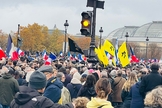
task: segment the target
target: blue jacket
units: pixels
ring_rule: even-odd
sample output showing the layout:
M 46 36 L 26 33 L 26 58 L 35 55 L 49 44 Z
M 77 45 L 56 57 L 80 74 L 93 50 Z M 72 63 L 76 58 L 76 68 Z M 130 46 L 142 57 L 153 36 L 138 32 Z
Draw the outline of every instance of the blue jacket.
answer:
M 44 96 L 50 99 L 55 103 L 59 103 L 58 102 L 61 97 L 61 90 L 63 87 L 63 83 L 58 79 L 53 77 L 48 80 L 46 88 L 44 92 Z
M 74 84 L 71 83 L 67 84 L 67 89 L 69 90 L 71 97 L 71 99 L 76 98 L 77 98 L 77 95 L 82 85 L 80 84 Z
M 139 87 L 141 82 L 138 82 L 132 86 L 130 90 L 130 96 L 132 97 L 131 106 L 130 108 L 144 108 L 144 100 L 142 96 L 139 92 Z

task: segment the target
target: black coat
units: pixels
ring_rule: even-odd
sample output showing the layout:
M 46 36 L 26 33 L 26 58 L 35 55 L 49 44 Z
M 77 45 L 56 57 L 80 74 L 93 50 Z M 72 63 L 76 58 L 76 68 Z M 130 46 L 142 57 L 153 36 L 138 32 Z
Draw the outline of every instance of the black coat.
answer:
M 86 97 L 91 100 L 91 97 L 96 97 L 96 95 L 97 95 L 95 91 L 95 87 L 87 87 L 83 85 L 80 89 L 77 95 L 77 97 Z
M 130 92 L 123 90 L 122 91 L 121 96 L 123 103 L 122 108 L 130 108 L 131 100 Z
M 143 78 L 140 85 L 139 91 L 140 93 L 143 97 L 144 99 L 146 94 L 146 93 L 150 91 L 156 87 L 157 86 L 162 85 L 162 76 L 159 74 L 160 73 L 154 70 L 152 72 L 144 77 Z
M 20 86 L 20 92 L 19 92 L 15 95 L 15 99 L 11 102 L 10 108 L 73 108 L 73 105 L 72 104 L 68 104 L 63 106 L 64 105 L 61 105 L 54 103 L 49 99 L 45 97 L 40 95 L 41 94 L 37 93 L 39 92 L 26 86 Z

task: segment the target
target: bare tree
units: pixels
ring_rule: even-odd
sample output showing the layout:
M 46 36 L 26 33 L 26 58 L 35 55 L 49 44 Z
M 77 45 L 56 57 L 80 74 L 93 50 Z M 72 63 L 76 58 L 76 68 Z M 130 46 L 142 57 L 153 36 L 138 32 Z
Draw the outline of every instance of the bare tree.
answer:
M 152 43 L 148 45 L 148 58 L 152 59 L 157 58 L 155 59 L 160 59 L 161 57 L 162 52 L 160 51 L 162 51 L 161 47 L 157 46 L 157 44 L 156 43 Z

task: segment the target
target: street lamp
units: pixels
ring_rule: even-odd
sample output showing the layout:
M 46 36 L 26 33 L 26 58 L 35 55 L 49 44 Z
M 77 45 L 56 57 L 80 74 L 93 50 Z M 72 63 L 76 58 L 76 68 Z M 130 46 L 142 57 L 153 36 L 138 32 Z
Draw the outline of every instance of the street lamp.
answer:
M 147 36 L 146 41 L 146 61 L 147 59 L 147 50 L 149 38 Z
M 67 31 L 68 25 L 69 27 L 68 20 L 66 20 L 65 24 L 64 22 L 65 30 L 65 38 L 64 42 L 65 40 L 64 47 L 64 58 L 66 55 L 66 43 Z
M 126 38 L 126 43 L 127 43 L 129 35 L 128 36 L 128 32 L 127 31 L 125 36 Z
M 18 30 L 17 43 L 17 49 L 19 47 L 19 43 L 20 35 L 20 29 L 19 31 L 20 27 L 20 24 L 18 24 Z
M 101 47 L 101 42 L 103 30 L 102 27 L 101 27 L 99 31 L 100 33 L 100 49 Z

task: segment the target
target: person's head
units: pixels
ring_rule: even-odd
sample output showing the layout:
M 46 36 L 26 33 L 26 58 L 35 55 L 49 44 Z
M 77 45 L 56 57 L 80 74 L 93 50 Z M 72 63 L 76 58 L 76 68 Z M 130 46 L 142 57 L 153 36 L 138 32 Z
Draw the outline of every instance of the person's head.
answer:
M 59 80 L 60 79 L 61 82 L 65 82 L 65 77 L 64 73 L 60 72 L 58 72 L 56 76 Z
M 99 77 L 97 72 L 95 72 L 91 74 L 94 75 L 97 82 L 99 79 Z
M 56 77 L 58 72 L 58 71 L 59 70 L 53 69 L 53 76 Z
M 97 94 L 97 97 L 103 99 L 107 98 L 106 99 L 108 98 L 106 97 L 110 94 L 111 90 L 111 85 L 108 79 L 106 78 L 102 78 L 98 80 L 95 86 L 95 90 Z
M 85 67 L 83 67 L 83 72 L 84 72 L 88 69 L 85 65 Z
M 80 79 L 82 83 L 86 81 L 87 77 L 87 74 L 83 74 L 81 77 L 81 79 Z
M 38 90 L 38 92 L 43 93 L 44 92 L 44 88 L 46 87 L 47 82 L 46 77 L 42 72 L 36 71 L 32 73 L 29 80 L 29 87 L 33 89 Z
M 18 71 L 19 73 L 19 77 L 22 78 L 24 77 L 25 73 L 24 71 Z
M 117 76 L 121 77 L 123 72 L 123 70 L 118 70 L 117 72 Z
M 101 77 L 104 78 L 108 78 L 108 74 L 107 71 L 103 70 L 101 73 Z
M 112 70 L 109 75 L 114 78 L 115 77 L 117 76 L 117 71 L 116 70 Z
M 86 106 L 89 101 L 89 99 L 85 97 L 77 97 L 74 101 L 73 103 L 75 104 L 75 108 L 88 108 Z
M 144 98 L 144 103 L 145 105 L 150 107 L 153 108 L 162 108 L 162 87 L 160 86 L 154 89 L 146 95 L 145 100 Z
M 65 74 L 66 74 L 66 68 L 62 67 L 57 71 L 62 72 Z
M 138 81 L 137 76 L 135 72 L 131 72 L 129 76 L 127 81 L 125 82 L 123 86 L 123 90 L 128 91 L 130 91 L 131 86 L 133 85 Z
M 21 62 L 26 62 L 26 60 L 25 56 L 21 56 L 20 59 Z
M 42 66 L 37 70 L 44 73 L 47 79 L 47 80 L 54 76 L 54 70 L 52 66 L 44 65 Z
M 89 75 L 88 74 L 87 79 L 84 85 L 84 86 L 91 87 L 95 86 L 96 82 L 96 79 L 94 75 Z
M 18 61 L 16 60 L 14 60 L 13 63 L 14 66 L 16 66 Z
M 153 63 L 150 68 L 151 68 L 152 71 L 157 71 L 161 68 L 160 67 L 159 63 Z
M 75 68 L 72 68 L 70 71 L 70 73 L 73 77 L 74 73 L 78 72 L 79 71 Z

